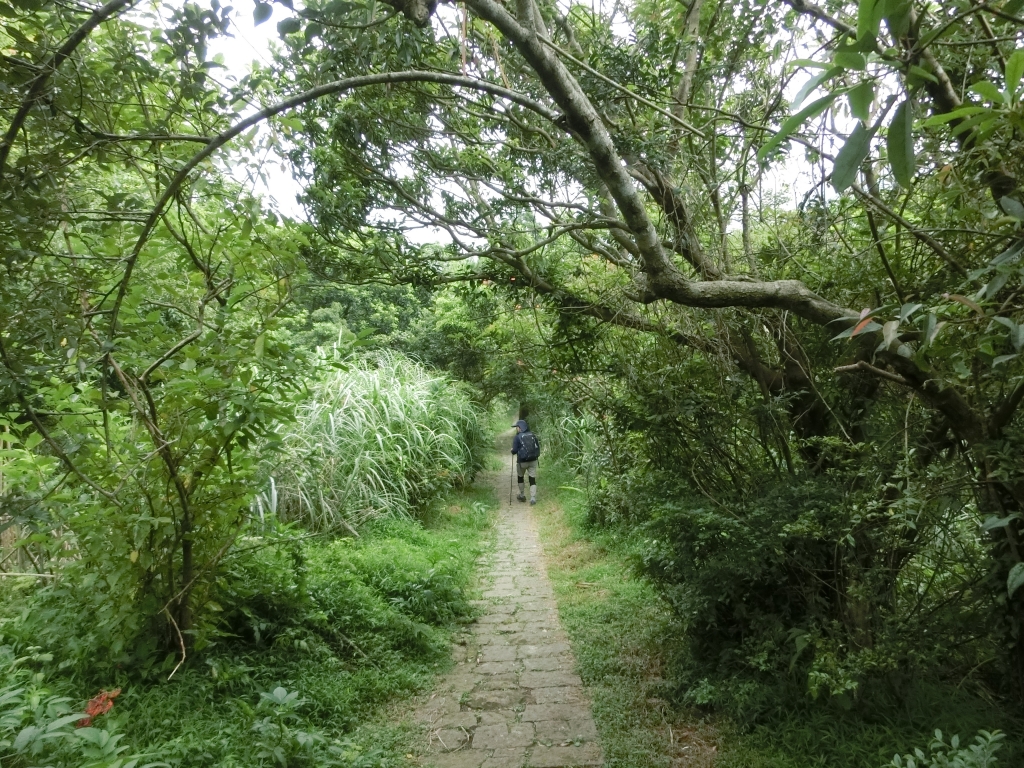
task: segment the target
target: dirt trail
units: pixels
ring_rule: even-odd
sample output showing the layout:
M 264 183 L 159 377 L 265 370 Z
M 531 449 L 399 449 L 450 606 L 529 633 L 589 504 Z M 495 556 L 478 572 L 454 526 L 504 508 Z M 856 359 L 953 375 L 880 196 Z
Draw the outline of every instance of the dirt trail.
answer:
M 498 445 L 505 462 L 502 471 L 480 474 L 479 483 L 492 483 L 501 503 L 494 547 L 480 560 L 481 614 L 455 648 L 455 669 L 441 680 L 430 698 L 415 711 L 416 720 L 426 726 L 426 753 L 419 764 L 439 768 L 568 768 L 572 766 L 601 766 L 603 761 L 590 706 L 577 673 L 566 634 L 561 627 L 551 585 L 544 564 L 537 526 L 528 504 L 508 500 L 511 433 L 499 438 Z

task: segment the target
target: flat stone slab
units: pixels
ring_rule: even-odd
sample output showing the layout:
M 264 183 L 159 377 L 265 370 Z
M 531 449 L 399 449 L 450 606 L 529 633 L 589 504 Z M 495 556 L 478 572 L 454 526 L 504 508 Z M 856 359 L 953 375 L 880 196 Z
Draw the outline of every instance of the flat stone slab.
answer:
M 556 747 L 538 747 L 532 751 L 527 765 L 531 768 L 581 768 L 587 766 L 601 766 L 603 762 L 600 750 L 596 744 L 585 744 L 578 746 Z
M 438 691 L 415 710 L 414 719 L 425 727 L 424 746 L 415 765 L 437 768 L 587 768 L 604 765 L 598 735 L 583 684 L 577 673 L 567 636 L 562 629 L 543 558 L 537 527 L 528 505 L 516 503 L 502 508 L 496 528 L 494 549 L 479 559 L 481 600 L 471 601 L 480 615 L 459 639 L 452 653 L 457 666 L 438 683 Z M 510 468 L 507 463 L 504 472 L 488 473 L 499 497 L 506 492 Z
M 530 723 L 517 723 L 509 724 L 503 723 L 498 725 L 478 726 L 473 734 L 472 745 L 473 749 L 505 749 L 530 746 L 534 743 L 535 735 L 534 725 Z

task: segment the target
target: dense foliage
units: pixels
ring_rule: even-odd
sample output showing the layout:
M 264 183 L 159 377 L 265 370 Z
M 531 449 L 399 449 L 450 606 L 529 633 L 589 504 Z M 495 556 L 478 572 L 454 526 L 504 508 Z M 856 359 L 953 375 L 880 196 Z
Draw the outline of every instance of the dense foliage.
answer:
M 0 652 L 5 674 L 0 693 L 0 749 L 7 764 L 123 767 L 136 758 L 143 764 L 187 766 L 341 766 L 345 768 L 380 768 L 382 752 L 343 735 L 362 723 L 388 698 L 417 690 L 448 657 L 448 628 L 471 613 L 466 588 L 478 550 L 478 537 L 489 519 L 483 501 L 467 499 L 463 505 L 434 505 L 428 516 L 429 530 L 411 520 L 380 520 L 362 529 L 361 537 L 316 542 L 293 535 L 247 539 L 226 558 L 212 592 L 216 602 L 216 629 L 201 663 L 183 668 L 172 681 L 143 683 L 133 674 L 108 674 L 87 665 L 73 678 L 61 645 L 31 646 L 41 635 L 35 616 L 10 617 L 21 601 L 8 593 Z M 82 718 L 82 685 L 123 686 L 110 711 L 85 728 L 75 728 Z
M 245 536 L 266 533 L 268 510 L 321 530 L 357 524 L 374 503 L 405 512 L 475 469 L 469 397 L 443 384 L 406 387 L 405 377 L 433 378 L 412 364 L 383 361 L 323 375 L 312 349 L 354 343 L 345 324 L 474 384 L 482 402 L 501 395 L 525 401 L 554 445 L 586 476 L 591 525 L 635 536 L 637 567 L 656 584 L 685 628 L 676 696 L 756 721 L 789 700 L 862 707 L 918 676 L 995 702 L 1024 699 L 1024 318 L 1022 2 L 875 0 L 578 3 L 408 0 L 282 2 L 275 62 L 227 79 L 208 44 L 229 31 L 233 10 L 215 1 L 158 7 L 114 0 L 101 7 L 20 0 L 2 3 L 0 104 L 6 127 L 0 146 L 0 423 L 4 514 L 21 529 L 20 562 L 57 579 L 31 591 L 40 642 L 59 643 L 79 674 L 168 672 L 219 637 L 221 578 Z M 239 171 L 260 150 L 287 155 L 305 186 L 306 224 L 268 212 Z M 408 410 L 409 424 L 392 425 L 393 401 L 442 389 L 454 399 Z M 347 386 L 365 386 L 359 412 L 348 412 Z M 260 24 L 275 10 L 260 0 L 251 9 Z M 363 458 L 374 482 L 357 480 Z
M 399 356 L 378 354 L 323 377 L 298 409 L 295 424 L 276 433 L 282 444 L 282 455 L 273 457 L 277 465 L 270 471 L 271 489 L 256 498 L 260 511 L 265 507 L 281 520 L 298 520 L 311 530 L 347 530 L 377 516 L 410 515 L 453 486 L 464 485 L 479 467 L 483 434 L 477 410 L 468 391 L 457 386 L 446 376 L 432 373 L 421 365 Z

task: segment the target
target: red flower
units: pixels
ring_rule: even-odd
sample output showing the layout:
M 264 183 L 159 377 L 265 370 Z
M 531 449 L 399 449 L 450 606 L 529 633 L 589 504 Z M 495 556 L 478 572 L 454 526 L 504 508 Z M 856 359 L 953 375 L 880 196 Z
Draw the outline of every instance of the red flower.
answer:
M 75 727 L 87 727 L 91 725 L 93 718 L 106 713 L 113 707 L 114 699 L 121 693 L 121 689 L 118 688 L 111 691 L 102 691 L 91 699 L 87 704 L 85 708 L 85 712 L 87 716 L 78 721 Z

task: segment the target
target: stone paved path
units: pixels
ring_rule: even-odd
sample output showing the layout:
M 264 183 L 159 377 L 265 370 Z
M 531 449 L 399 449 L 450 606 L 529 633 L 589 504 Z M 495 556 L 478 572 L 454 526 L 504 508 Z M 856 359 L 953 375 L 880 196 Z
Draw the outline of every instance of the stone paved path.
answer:
M 561 627 L 541 551 L 537 527 L 528 505 L 514 501 L 511 509 L 507 502 L 511 458 L 507 453 L 505 468 L 491 477 L 502 504 L 494 550 L 481 559 L 482 614 L 455 648 L 456 665 L 415 713 L 416 720 L 426 726 L 426 753 L 419 764 L 436 768 L 564 768 L 576 766 L 601 766 L 603 762 L 590 706 L 575 668 L 568 640 Z M 510 443 L 511 435 L 498 444 Z

